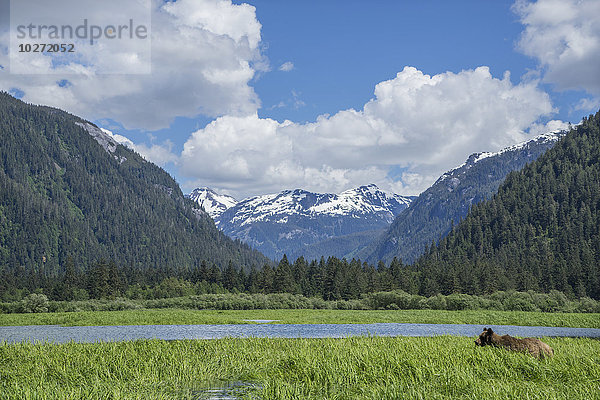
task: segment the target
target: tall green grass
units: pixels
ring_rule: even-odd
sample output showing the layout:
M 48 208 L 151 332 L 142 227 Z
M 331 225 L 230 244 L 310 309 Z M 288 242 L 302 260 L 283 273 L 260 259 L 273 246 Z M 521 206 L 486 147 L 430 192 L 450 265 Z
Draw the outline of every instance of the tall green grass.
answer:
M 296 324 L 333 323 L 421 323 L 448 324 L 514 325 L 600 328 L 600 314 L 582 313 L 553 313 L 510 311 L 472 310 L 453 311 L 435 310 L 287 310 L 202 310 L 154 309 L 148 310 L 105 311 L 22 314 L 0 314 L 0 326 L 47 325 L 80 326 L 117 325 L 226 324 L 238 324 L 253 323 L 244 320 L 264 319 L 269 320 L 278 320 L 278 323 Z
M 156 340 L 94 344 L 0 344 L 0 387 L 2 399 L 173 399 L 196 398 L 198 391 L 212 382 L 232 380 L 257 383 L 257 387 L 245 397 L 265 399 L 514 399 L 600 399 L 600 341 L 589 339 L 545 339 L 555 350 L 555 357 L 548 360 L 537 360 L 527 355 L 494 348 L 476 348 L 472 338 L 447 337 L 407 338 L 358 337 L 339 339 L 233 339 L 165 342 Z

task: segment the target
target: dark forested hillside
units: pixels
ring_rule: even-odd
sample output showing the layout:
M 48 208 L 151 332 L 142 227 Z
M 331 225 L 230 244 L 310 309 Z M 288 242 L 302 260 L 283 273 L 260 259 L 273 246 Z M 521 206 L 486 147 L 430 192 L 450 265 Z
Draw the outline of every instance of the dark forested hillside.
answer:
M 395 257 L 411 265 L 432 242 L 437 242 L 451 230 L 453 223 L 457 224 L 461 219 L 465 217 L 471 206 L 492 197 L 509 172 L 519 170 L 536 159 L 555 144 L 561 134 L 549 133 L 538 137 L 526 143 L 507 148 L 497 153 L 478 153 L 471 155 L 463 165 L 446 173 L 416 199 L 412 202 L 410 207 L 398 215 L 390 227 L 374 242 L 359 252 L 358 256 L 372 263 L 382 260 L 388 264 Z
M 212 220 L 190 200 L 185 199 L 175 180 L 159 167 L 142 159 L 138 154 L 115 142 L 92 124 L 62 111 L 46 107 L 29 105 L 4 93 L 0 94 L 0 271 L 42 271 L 46 275 L 53 275 L 62 269 L 69 256 L 78 269 L 98 259 L 112 260 L 120 265 L 128 265 L 141 268 L 186 269 L 198 264 L 203 260 L 223 267 L 231 261 L 238 266 L 262 265 L 266 260 L 261 254 L 238 242 L 234 242 L 216 229 Z
M 469 214 L 451 233 L 419 260 L 416 266 L 424 293 L 461 291 L 471 293 L 488 292 L 513 288 L 521 290 L 529 289 L 547 291 L 554 289 L 580 296 L 600 297 L 600 112 L 585 119 L 581 125 L 573 129 L 550 150 L 524 169 L 510 174 L 492 199 L 474 207 Z

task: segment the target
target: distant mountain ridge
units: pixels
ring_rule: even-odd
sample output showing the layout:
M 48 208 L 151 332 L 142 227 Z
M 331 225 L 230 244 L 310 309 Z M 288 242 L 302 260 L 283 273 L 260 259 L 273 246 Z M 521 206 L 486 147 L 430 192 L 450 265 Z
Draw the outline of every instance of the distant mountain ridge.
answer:
M 235 206 L 238 202 L 236 199 L 230 196 L 216 193 L 215 191 L 207 187 L 199 188 L 192 191 L 188 196 L 192 201 L 197 203 L 217 222 L 218 217 L 229 208 Z
M 393 221 L 395 216 L 411 204 L 412 198 L 382 191 L 375 185 L 371 184 L 348 190 L 338 194 L 326 193 L 313 193 L 302 189 L 286 190 L 278 193 L 251 197 L 238 202 L 228 208 L 227 203 L 232 197 L 224 197 L 207 188 L 195 189 L 189 197 L 195 199 L 212 216 L 220 229 L 230 237 L 241 240 L 272 258 L 278 258 L 285 254 L 292 258 L 302 255 L 306 257 L 317 258 L 352 251 L 354 245 L 340 246 L 339 242 L 332 246 L 323 245 L 329 241 L 348 235 L 364 234 L 370 240 Z
M 535 160 L 553 146 L 565 132 L 555 131 L 536 136 L 531 140 L 505 148 L 497 152 L 484 152 L 471 154 L 463 164 L 443 174 L 434 184 L 415 199 L 410 208 L 401 213 L 383 235 L 357 253 L 358 257 L 371 263 L 376 263 L 380 260 L 389 263 L 395 256 L 406 263 L 412 263 L 424 252 L 427 247 L 447 234 L 452 226 L 466 216 L 471 206 L 489 198 L 496 192 L 499 186 L 510 172 L 522 169 L 526 164 Z

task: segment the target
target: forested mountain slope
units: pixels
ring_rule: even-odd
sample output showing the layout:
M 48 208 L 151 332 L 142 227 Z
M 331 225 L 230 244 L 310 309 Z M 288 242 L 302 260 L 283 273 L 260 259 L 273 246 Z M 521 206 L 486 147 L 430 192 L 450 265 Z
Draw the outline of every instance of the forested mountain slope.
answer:
M 79 269 L 100 258 L 141 268 L 185 269 L 204 261 L 224 266 L 231 262 L 237 265 L 261 265 L 267 260 L 261 254 L 238 242 L 233 241 L 216 229 L 212 220 L 191 200 L 185 199 L 179 187 L 172 177 L 159 167 L 142 159 L 137 153 L 117 143 L 94 125 L 60 110 L 47 107 L 30 105 L 0 92 L 0 271 L 19 271 L 41 270 L 50 275 L 59 272 L 70 256 Z
M 600 297 L 600 112 L 583 120 L 581 125 L 573 129 L 550 150 L 522 170 L 509 174 L 493 199 L 474 206 L 466 218 L 445 238 L 417 262 L 415 279 L 419 279 L 422 293 L 459 291 L 473 293 L 510 289 L 548 291 L 555 289 L 580 296 Z
M 374 264 L 381 260 L 388 263 L 395 257 L 409 264 L 414 262 L 432 242 L 437 242 L 451 230 L 452 226 L 465 217 L 471 206 L 492 197 L 509 172 L 519 170 L 552 147 L 558 140 L 562 133 L 554 132 L 541 135 L 527 142 L 506 148 L 496 153 L 476 153 L 471 155 L 464 164 L 444 174 L 428 189 L 412 202 L 411 206 L 398 215 L 384 234 L 358 253 L 358 257 Z

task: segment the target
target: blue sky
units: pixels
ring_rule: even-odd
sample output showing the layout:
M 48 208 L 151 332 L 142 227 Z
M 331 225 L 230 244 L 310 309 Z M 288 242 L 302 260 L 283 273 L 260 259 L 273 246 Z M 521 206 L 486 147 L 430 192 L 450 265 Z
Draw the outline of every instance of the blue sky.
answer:
M 371 182 L 402 194 L 419 194 L 443 172 L 461 163 L 473 151 L 493 151 L 578 120 L 600 107 L 600 1 L 594 0 L 579 2 L 544 0 L 533 2 L 487 1 L 425 1 L 273 1 L 179 0 L 168 4 L 153 2 L 152 75 L 135 77 L 97 76 L 82 78 L 62 70 L 28 79 L 0 69 L 0 88 L 21 94 L 26 101 L 53 105 L 83 116 L 132 141 L 130 145 L 151 160 L 165 167 L 180 183 L 186 193 L 198 186 L 208 186 L 238 197 L 299 187 L 317 191 L 335 192 Z M 97 90 L 105 100 L 89 94 Z M 166 52 L 167 45 L 178 52 Z
M 263 0 L 246 2 L 255 6 L 258 19 L 263 25 L 262 33 L 267 55 L 274 69 L 252 83 L 264 104 L 258 115 L 279 120 L 290 119 L 296 122 L 312 122 L 319 115 L 349 108 L 360 109 L 373 95 L 374 85 L 393 76 L 406 65 L 413 66 L 427 74 L 433 75 L 447 71 L 457 72 L 481 66 L 489 66 L 492 76 L 501 77 L 505 71 L 510 71 L 512 83 L 518 83 L 523 75 L 537 68 L 539 62 L 516 49 L 523 27 L 518 16 L 512 9 L 514 1 L 434 1 L 420 2 L 398 1 L 325 1 L 292 2 Z M 542 84 L 559 110 L 552 117 L 568 121 L 577 121 L 588 112 L 574 109 L 574 104 L 587 95 L 581 91 L 553 91 L 553 84 Z M 277 67 L 288 61 L 294 63 L 294 69 L 288 73 L 277 72 Z M 295 107 L 294 91 L 305 105 Z M 285 107 L 275 107 L 283 101 Z
M 467 69 L 488 64 L 493 75 L 500 76 L 509 69 L 518 77 L 535 66 L 535 61 L 514 51 L 514 44 L 523 28 L 515 14 L 510 12 L 510 2 L 435 2 L 435 8 L 428 2 L 381 1 L 377 2 L 347 1 L 342 8 L 339 2 L 296 2 L 251 1 L 263 26 L 263 37 L 267 47 L 266 54 L 275 67 L 291 60 L 295 68 L 289 73 L 270 73 L 255 82 L 255 87 L 265 105 L 259 114 L 279 120 L 290 119 L 299 122 L 314 121 L 319 114 L 333 113 L 346 108 L 360 109 L 373 95 L 374 86 L 379 82 L 391 78 L 406 65 L 414 66 L 428 74 Z M 292 91 L 296 91 L 307 106 L 298 108 L 290 107 L 273 110 L 268 108 L 282 101 L 290 103 Z

